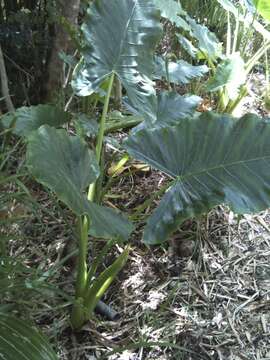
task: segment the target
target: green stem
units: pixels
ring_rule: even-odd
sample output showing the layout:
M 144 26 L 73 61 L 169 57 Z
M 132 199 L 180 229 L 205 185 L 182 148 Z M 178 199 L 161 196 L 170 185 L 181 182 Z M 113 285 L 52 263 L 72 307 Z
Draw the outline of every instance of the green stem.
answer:
M 87 292 L 85 296 L 85 300 L 84 304 L 90 317 L 93 312 L 95 307 L 105 292 L 111 284 L 119 272 L 124 266 L 128 258 L 130 248 L 128 245 L 124 250 L 113 263 L 102 272 L 93 282 Z
M 227 32 L 226 49 L 226 56 L 229 56 L 231 52 L 231 26 L 230 17 L 230 13 L 231 12 L 227 11 L 227 21 L 228 23 L 227 28 Z
M 71 324 L 73 329 L 76 330 L 80 330 L 87 318 L 87 317 L 84 304 L 84 300 L 83 298 L 80 298 L 76 299 L 74 304 L 73 305 L 71 316 Z
M 100 162 L 101 154 L 103 143 L 104 134 L 105 128 L 105 124 L 108 111 L 110 98 L 112 90 L 112 88 L 114 80 L 114 73 L 112 73 L 110 77 L 109 85 L 108 88 L 104 104 L 102 115 L 100 123 L 99 133 L 98 135 L 96 149 L 96 156 L 98 164 Z
M 166 78 L 168 86 L 168 90 L 170 91 L 172 90 L 171 87 L 170 82 L 169 67 L 169 60 L 167 56 L 165 59 Z
M 270 41 L 265 44 L 264 45 L 262 48 L 258 50 L 246 65 L 246 70 L 247 74 L 249 73 L 257 62 L 265 53 L 269 48 L 270 50 Z
M 143 120 L 144 119 L 137 116 L 130 116 L 131 119 L 128 118 L 130 117 L 125 117 L 125 119 L 124 120 L 114 121 L 108 122 L 105 127 L 105 135 L 109 133 L 115 132 L 121 129 L 125 129 L 130 128 L 136 126 L 142 122 Z
M 216 67 L 212 60 L 208 57 L 207 57 L 205 53 L 204 56 L 208 58 L 207 59 L 208 64 L 210 67 L 212 71 L 212 74 L 215 75 L 216 71 Z
M 104 104 L 99 129 L 96 148 L 96 157 L 98 164 L 100 163 L 101 155 L 103 144 L 103 140 L 104 136 L 106 119 L 108 111 L 110 98 L 112 90 L 114 79 L 115 74 L 113 72 L 110 77 L 109 84 Z M 96 183 L 94 183 L 89 186 L 88 197 L 89 200 L 92 201 L 94 200 L 95 194 Z
M 224 87 L 221 89 L 219 89 L 219 98 L 217 106 L 217 111 L 221 113 L 224 112 L 225 109 L 227 105 L 228 101 L 226 97 L 225 91 L 226 91 Z
M 86 260 L 87 260 L 88 233 L 89 229 L 89 222 L 86 216 L 83 217 L 79 216 L 78 219 L 79 247 L 77 276 L 76 283 L 75 301 L 72 310 L 71 318 L 71 322 L 73 329 L 79 329 L 82 324 L 84 323 L 86 316 L 85 317 L 84 299 L 87 289 L 87 278 L 88 272 Z
M 232 53 L 233 55 L 236 51 L 238 38 L 239 32 L 240 21 L 239 20 L 239 15 L 236 19 L 236 27 L 235 32 L 233 45 L 232 49 Z
M 116 241 L 116 239 L 109 239 L 111 240 L 107 241 L 105 245 L 97 257 L 94 259 L 92 264 L 87 275 L 87 288 L 89 289 L 91 285 L 91 283 L 93 279 L 99 265 L 101 264 L 109 250 L 114 244 Z
M 83 297 L 84 294 L 86 289 L 87 279 L 87 273 L 88 273 L 86 260 L 87 260 L 88 235 L 89 228 L 89 224 L 88 220 L 86 216 L 82 217 L 78 217 L 79 239 L 79 244 L 78 265 L 76 285 L 76 296 L 75 294 L 76 299 Z
M 266 75 L 266 83 L 267 91 L 268 93 L 270 89 L 269 76 L 269 68 L 268 55 L 266 51 L 265 55 L 265 59 Z
M 241 52 L 242 57 L 245 59 L 246 49 L 251 39 L 251 38 L 253 31 L 253 26 L 256 16 L 256 12 L 253 16 L 252 22 L 250 27 L 249 27 L 245 37 L 245 41 L 243 46 Z
M 238 96 L 235 100 L 229 102 L 225 110 L 224 109 L 224 113 L 232 114 L 237 107 L 241 101 L 248 93 L 247 87 L 243 86 L 240 91 L 240 92 Z

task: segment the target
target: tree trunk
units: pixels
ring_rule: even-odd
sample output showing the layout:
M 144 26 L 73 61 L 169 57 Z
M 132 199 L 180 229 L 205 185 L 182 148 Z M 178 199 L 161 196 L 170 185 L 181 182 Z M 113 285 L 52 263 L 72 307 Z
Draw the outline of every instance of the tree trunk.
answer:
M 18 10 L 18 5 L 16 0 L 9 0 L 4 2 L 5 6 L 6 13 L 6 17 L 9 17 L 12 13 L 16 13 Z
M 55 35 L 51 53 L 48 64 L 48 73 L 47 80 L 45 86 L 45 100 L 50 101 L 55 98 L 56 93 L 63 85 L 64 78 L 63 73 L 63 61 L 59 57 L 59 52 L 66 52 L 70 49 L 71 45 L 71 40 L 69 35 L 59 20 L 55 27 Z M 64 17 L 72 26 L 77 25 L 78 13 L 79 15 L 80 0 L 58 0 L 57 4 L 59 17 Z
M 1 84 L 2 94 L 4 98 L 7 108 L 8 111 L 14 111 L 15 109 L 10 96 L 9 92 L 8 79 L 6 71 L 3 53 L 2 51 L 1 44 L 0 45 L 0 74 Z

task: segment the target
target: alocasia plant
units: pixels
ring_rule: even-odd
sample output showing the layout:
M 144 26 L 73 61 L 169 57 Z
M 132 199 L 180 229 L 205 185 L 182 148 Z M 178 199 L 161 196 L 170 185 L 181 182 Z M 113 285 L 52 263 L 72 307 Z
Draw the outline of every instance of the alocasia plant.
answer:
M 53 125 L 58 127 L 69 120 L 70 116 L 63 111 L 50 105 L 38 105 L 40 106 L 24 107 L 19 109 L 14 113 L 3 117 L 4 126 L 12 125 L 14 133 L 25 137 L 27 142 L 27 154 L 26 154 L 28 169 L 37 180 L 55 193 L 58 197 L 77 216 L 77 229 L 79 253 L 75 300 L 71 321 L 74 328 L 78 330 L 91 315 L 97 303 L 123 266 L 127 259 L 129 248 L 125 248 L 122 254 L 116 259 L 114 263 L 97 276 L 95 271 L 104 258 L 97 256 L 90 267 L 87 263 L 88 241 L 88 236 L 100 237 L 109 240 L 101 252 L 105 256 L 110 247 L 117 241 L 126 240 L 132 230 L 132 226 L 128 219 L 113 209 L 96 204 L 88 199 L 85 193 L 86 188 L 98 178 L 100 172 L 96 154 L 90 151 L 86 143 L 78 136 L 70 136 L 65 129 L 56 129 Z
M 226 10 L 228 19 L 227 30 L 226 51 L 226 55 L 218 66 L 210 82 L 208 89 L 213 92 L 212 83 L 218 84 L 224 87 L 219 89 L 219 102 L 218 111 L 228 113 L 232 113 L 247 93 L 246 83 L 248 78 L 247 77 L 257 63 L 261 58 L 270 48 L 270 33 L 267 29 L 267 27 L 262 25 L 256 18 L 256 10 L 252 4 L 252 1 L 245 1 L 245 6 L 241 6 L 237 7 L 231 0 L 217 0 L 220 5 Z M 248 44 L 251 40 L 253 30 L 259 33 L 262 37 L 264 41 L 261 46 L 253 55 L 246 51 Z M 262 11 L 266 17 L 269 12 L 269 8 L 268 1 L 253 0 L 254 5 L 256 2 L 258 11 Z M 234 15 L 233 16 L 236 24 L 233 33 L 231 27 L 230 14 Z M 244 27 L 244 31 L 240 32 L 240 25 Z
M 151 0 L 118 0 L 110 1 L 100 0 L 90 4 L 82 29 L 83 35 L 82 58 L 75 70 L 72 83 L 74 89 L 79 96 L 87 96 L 100 90 L 106 80 L 104 103 L 101 119 L 98 128 L 95 153 L 91 152 L 81 138 L 77 136 L 71 136 L 63 129 L 58 130 L 48 125 L 53 125 L 52 120 L 37 120 L 36 130 L 27 133 L 27 160 L 28 168 L 37 180 L 56 193 L 59 199 L 67 205 L 77 217 L 77 221 L 79 253 L 75 300 L 71 320 L 72 326 L 78 330 L 91 315 L 98 301 L 126 262 L 129 249 L 127 246 L 111 266 L 106 269 L 95 279 L 95 272 L 103 257 L 97 257 L 89 268 L 87 264 L 88 234 L 109 240 L 102 252 L 103 256 L 117 239 L 126 240 L 132 230 L 132 226 L 126 218 L 110 208 L 105 207 L 95 204 L 96 184 L 99 174 L 106 123 L 114 80 L 118 78 L 124 87 L 134 107 L 141 110 L 141 115 L 150 119 L 156 108 L 156 98 L 151 76 L 153 69 L 153 55 L 156 44 L 160 37 L 161 31 L 158 11 Z M 147 97 L 149 106 L 144 105 Z M 88 193 L 84 193 L 88 186 Z
M 91 315 L 97 303 L 122 267 L 127 260 L 128 252 L 128 246 L 116 261 L 95 279 L 94 274 L 98 264 L 87 266 L 88 240 L 88 234 L 107 239 L 127 239 L 133 228 L 126 218 L 112 209 L 98 205 L 88 199 L 84 192 L 89 185 L 94 183 L 99 175 L 99 168 L 95 154 L 90 150 L 79 136 L 71 136 L 63 129 L 57 130 L 47 125 L 43 125 L 38 130 L 33 132 L 28 136 L 27 157 L 27 163 L 30 171 L 38 181 L 55 192 L 59 199 L 67 205 L 77 217 L 77 227 L 79 252 L 76 288 L 76 298 L 71 320 L 74 328 L 78 330 Z M 114 241 L 110 241 L 111 246 Z
M 161 14 L 162 17 L 168 19 L 171 23 L 180 28 L 186 31 L 190 31 L 191 30 L 189 24 L 186 22 L 185 17 L 187 14 L 183 9 L 179 1 L 169 0 L 154 0 L 155 4 L 156 7 L 160 10 Z
M 206 85 L 206 90 L 210 92 L 219 92 L 219 100 L 217 108 L 217 111 L 222 112 L 231 113 L 236 107 L 239 102 L 246 93 L 245 87 L 247 80 L 247 73 L 246 69 L 245 64 L 239 52 L 236 52 L 226 57 L 217 67 L 214 75 L 209 80 Z
M 237 120 L 229 116 L 206 113 L 199 116 L 195 109 L 201 98 L 194 96 L 181 96 L 174 92 L 161 92 L 157 97 L 152 79 L 154 70 L 154 50 L 161 33 L 158 6 L 164 6 L 163 1 L 145 0 L 97 0 L 90 5 L 82 30 L 83 36 L 82 57 L 75 70 L 72 85 L 78 96 L 88 96 L 103 89 L 104 101 L 101 119 L 89 131 L 97 136 L 95 152 L 91 152 L 81 136 L 70 136 L 65 129 L 55 129 L 70 119 L 66 113 L 51 108 L 47 115 L 44 107 L 25 109 L 15 116 L 14 132 L 27 138 L 27 164 L 34 177 L 53 192 L 76 215 L 79 255 L 75 298 L 71 320 L 73 327 L 78 330 L 91 315 L 97 303 L 127 260 L 129 247 L 125 248 L 121 254 L 110 266 L 97 276 L 96 271 L 103 257 L 117 240 L 126 240 L 133 228 L 128 219 L 114 210 L 95 203 L 96 183 L 100 175 L 103 144 L 109 110 L 110 99 L 115 79 L 119 80 L 126 91 L 130 108 L 144 120 L 133 132 L 124 145 L 131 155 L 166 173 L 173 180 L 160 204 L 148 221 L 144 235 L 144 241 L 149 244 L 161 243 L 188 217 L 200 215 L 219 203 L 225 203 L 238 213 L 259 211 L 270 205 L 270 177 L 269 172 L 270 148 L 268 140 L 270 135 L 270 124 L 251 114 Z M 197 55 L 207 53 L 206 57 L 210 63 L 219 56 L 219 45 L 215 38 L 188 17 L 179 6 L 179 14 L 185 16 L 191 36 L 196 37 Z M 108 240 L 100 256 L 95 257 L 88 267 L 88 234 Z M 212 88 L 226 86 L 231 74 L 226 73 L 219 83 L 212 81 Z M 204 74 L 208 68 L 204 67 L 191 68 L 191 79 L 196 69 L 198 75 Z M 172 11 L 168 8 L 163 14 L 172 17 Z M 172 8 L 176 5 L 169 1 Z M 181 79 L 185 78 L 179 73 Z

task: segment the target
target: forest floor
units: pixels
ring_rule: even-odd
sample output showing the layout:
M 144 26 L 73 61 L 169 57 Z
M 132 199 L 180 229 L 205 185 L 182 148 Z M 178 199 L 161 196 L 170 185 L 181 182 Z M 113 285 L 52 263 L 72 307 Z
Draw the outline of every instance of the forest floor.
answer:
M 47 194 L 38 186 L 33 184 L 30 195 L 37 196 L 39 204 L 31 215 L 25 201 L 23 209 L 16 205 L 16 211 L 27 220 L 23 226 L 13 225 L 18 236 L 11 242 L 10 253 L 16 258 L 23 258 L 25 264 L 36 270 L 28 279 L 29 288 L 38 288 L 40 294 L 30 294 L 17 300 L 18 305 L 30 312 L 33 319 L 47 333 L 58 352 L 61 360 L 114 359 L 130 360 L 141 359 L 236 359 L 270 359 L 270 215 L 269 211 L 253 216 L 247 215 L 239 218 L 227 209 L 220 206 L 199 220 L 187 221 L 175 235 L 167 247 L 147 249 L 140 241 L 141 231 L 135 232 L 131 240 L 132 250 L 126 267 L 107 293 L 104 301 L 118 311 L 121 319 L 113 322 L 104 320 L 100 315 L 90 321 L 79 334 L 72 333 L 69 322 L 70 300 L 66 294 L 72 294 L 74 279 L 72 272 L 75 263 L 69 259 L 62 266 L 61 261 L 65 255 L 66 243 L 72 241 L 73 236 L 71 228 L 72 220 L 67 211 L 56 202 L 53 196 Z M 139 200 L 137 194 L 150 195 L 162 181 L 166 181 L 161 174 L 151 171 L 131 177 L 126 179 L 124 183 L 116 185 L 122 204 Z M 122 251 L 119 246 L 114 252 Z M 108 263 L 113 259 L 106 259 Z
M 5 303 L 15 302 L 20 313 L 31 317 L 49 337 L 61 360 L 93 360 L 97 359 L 120 360 L 179 360 L 228 360 L 270 360 L 270 212 L 238 217 L 225 207 L 217 207 L 203 217 L 185 222 L 166 246 L 148 248 L 141 243 L 143 223 L 156 204 L 146 208 L 130 241 L 132 248 L 127 265 L 110 288 L 103 300 L 119 313 L 119 320 L 109 321 L 98 315 L 86 324 L 80 333 L 72 333 L 69 318 L 73 291 L 75 262 L 70 255 L 74 238 L 73 230 L 74 220 L 67 209 L 58 202 L 53 195 L 47 192 L 25 174 L 25 166 L 23 158 L 24 146 L 14 142 L 8 151 L 9 175 L 17 173 L 17 179 L 2 186 L 1 201 L 5 200 L 5 209 L 0 211 L 1 224 L 8 224 L 8 230 L 4 231 L 9 241 L 9 255 L 26 265 L 23 292 L 13 300 L 11 291 L 5 298 Z M 132 175 L 127 172 L 116 181 L 105 199 L 107 206 L 112 205 L 130 214 L 168 180 L 159 172 L 147 168 L 138 171 Z M 102 265 L 107 266 L 122 249 L 119 244 Z M 100 240 L 91 245 L 92 251 L 98 251 L 101 245 Z M 14 270 L 14 280 L 19 273 L 21 282 L 21 270 Z

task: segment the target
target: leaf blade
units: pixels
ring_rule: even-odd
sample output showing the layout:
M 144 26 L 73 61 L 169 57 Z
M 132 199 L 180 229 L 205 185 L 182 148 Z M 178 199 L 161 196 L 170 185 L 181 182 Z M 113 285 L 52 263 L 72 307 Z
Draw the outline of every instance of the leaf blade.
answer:
M 21 136 L 28 136 L 32 131 L 37 130 L 41 126 L 46 124 L 51 126 L 58 127 L 69 121 L 70 115 L 57 107 L 52 105 L 45 105 L 41 104 L 36 106 L 24 107 L 18 108 L 14 113 L 10 113 L 3 117 L 3 123 L 5 127 L 13 126 L 13 131 L 16 135 Z
M 168 64 L 168 73 L 170 82 L 181 85 L 182 84 L 188 84 L 194 79 L 201 77 L 208 73 L 209 69 L 206 65 L 201 65 L 195 66 L 190 64 L 183 60 L 179 60 L 175 62 L 171 61 Z M 154 79 L 159 79 L 166 78 L 167 76 L 166 66 L 165 62 L 162 58 L 157 56 L 155 60 L 156 67 L 155 68 Z
M 253 0 L 253 2 L 256 8 L 260 14 L 261 15 L 268 21 L 270 21 L 270 4 L 268 0 Z
M 152 0 L 117 0 L 111 1 L 101 0 L 92 4 L 89 9 L 82 29 L 84 36 L 85 45 L 82 51 L 83 56 L 83 60 L 78 66 L 74 74 L 72 84 L 74 89 L 78 95 L 85 96 L 89 95 L 98 89 L 103 80 L 109 76 L 113 72 L 121 81 L 134 105 L 139 109 L 145 97 L 150 98 L 155 103 L 155 90 L 150 79 L 152 73 L 153 63 L 153 55 L 155 47 L 161 35 L 161 29 L 159 21 L 159 13 Z
M 96 180 L 99 175 L 99 170 L 95 155 L 79 137 L 72 137 L 67 134 L 65 130 L 57 130 L 48 126 L 43 126 L 29 136 L 27 150 L 27 164 L 30 171 L 36 180 L 56 193 L 59 199 L 64 203 L 78 216 L 88 214 L 91 222 L 90 232 L 93 236 L 105 238 L 118 237 L 126 240 L 132 230 L 132 226 L 126 218 L 114 210 L 94 203 L 89 201 L 84 193 L 85 188 Z
M 16 359 L 21 360 L 57 360 L 58 358 L 45 337 L 25 322 L 8 314 L 0 313 L 0 357 L 7 360 L 12 360 Z
M 216 91 L 224 87 L 227 89 L 228 94 L 229 98 L 233 100 L 238 97 L 239 91 L 240 86 L 246 83 L 247 76 L 245 68 L 245 64 L 239 53 L 235 53 L 223 60 L 217 67 L 215 75 L 210 79 L 206 85 L 206 90 L 211 92 Z
M 130 137 L 124 146 L 131 155 L 166 173 L 177 180 L 168 191 L 158 207 L 148 221 L 144 237 L 146 243 L 159 243 L 163 241 L 187 218 L 205 213 L 214 206 L 223 203 L 227 204 L 233 211 L 240 214 L 258 212 L 270 206 L 270 146 L 269 142 L 270 130 L 270 122 L 260 120 L 257 116 L 250 114 L 237 120 L 227 115 L 220 115 L 209 113 L 205 113 L 196 119 L 187 119 L 176 126 L 164 129 L 150 130 L 143 130 Z M 158 219 L 162 222 L 158 231 L 157 226 Z

